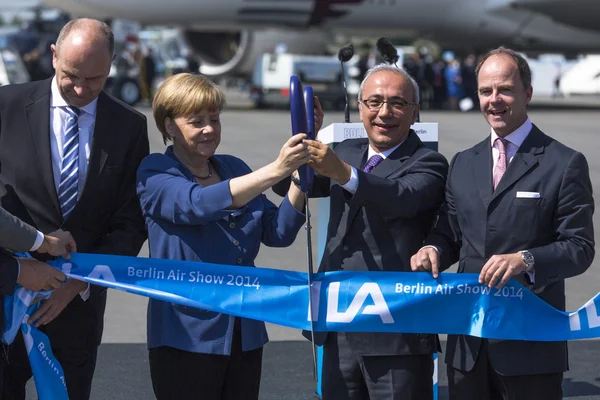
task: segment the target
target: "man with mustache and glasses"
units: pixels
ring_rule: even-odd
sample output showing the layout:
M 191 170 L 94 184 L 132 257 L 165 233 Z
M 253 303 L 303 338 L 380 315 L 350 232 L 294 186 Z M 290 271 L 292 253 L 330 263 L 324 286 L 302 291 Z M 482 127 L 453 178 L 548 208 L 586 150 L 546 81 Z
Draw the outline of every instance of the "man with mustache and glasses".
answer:
M 491 129 L 491 134 L 475 146 L 456 155 L 451 162 L 444 201 L 437 226 L 425 241 L 425 246 L 411 258 L 413 271 L 431 271 L 434 277 L 458 261 L 458 272 L 478 273 L 480 283 L 501 288 L 511 277 L 524 285 L 550 305 L 560 310 L 565 310 L 565 279 L 585 272 L 592 262 L 594 255 L 593 211 L 594 205 L 587 161 L 583 155 L 546 135 L 528 119 L 527 106 L 532 97 L 531 72 L 526 60 L 516 52 L 502 47 L 488 53 L 477 66 L 478 92 L 481 110 Z M 446 353 L 450 399 L 470 400 L 503 399 L 543 400 L 562 399 L 562 375 L 568 369 L 567 342 L 543 342 L 482 339 L 464 335 L 449 335 Z
M 438 209 L 442 200 L 448 165 L 446 159 L 440 154 L 425 147 L 411 126 L 416 120 L 419 110 L 418 85 L 406 72 L 393 66 L 383 64 L 374 67 L 367 72 L 359 91 L 359 113 L 369 139 L 348 139 L 337 145 L 335 151 L 319 141 L 306 140 L 311 157 L 308 163 L 316 172 L 311 197 L 330 197 L 330 215 L 325 248 L 319 272 L 342 270 L 359 271 L 410 271 L 410 258 L 422 245 L 423 240 L 431 229 Z M 419 399 L 432 399 L 433 354 L 439 350 L 437 335 L 390 333 L 317 333 L 313 342 L 323 346 L 322 384 L 322 400 L 343 399 Z M 317 100 L 317 123 L 323 120 L 323 113 Z

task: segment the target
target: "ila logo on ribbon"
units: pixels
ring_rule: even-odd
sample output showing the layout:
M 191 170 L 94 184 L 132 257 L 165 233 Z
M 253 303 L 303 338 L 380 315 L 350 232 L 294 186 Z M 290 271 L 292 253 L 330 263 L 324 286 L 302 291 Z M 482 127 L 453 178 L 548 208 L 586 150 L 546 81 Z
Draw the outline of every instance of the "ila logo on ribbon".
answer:
M 394 320 L 387 303 L 378 284 L 373 282 L 367 282 L 363 283 L 352 299 L 349 305 L 345 311 L 339 311 L 340 295 L 340 282 L 331 282 L 328 287 L 326 321 L 334 323 L 351 323 L 359 313 L 362 315 L 378 315 L 384 324 L 393 324 Z M 321 290 L 321 282 L 313 282 L 311 292 L 312 304 L 309 311 L 308 320 L 315 322 L 319 319 L 319 307 Z M 373 304 L 363 306 L 369 297 Z M 343 290 L 344 298 L 347 299 L 347 290 Z
M 595 328 L 600 327 L 600 317 L 598 314 L 596 306 L 594 299 L 590 299 L 583 307 L 581 307 L 578 311 L 574 312 L 569 315 L 569 323 L 571 331 L 581 331 L 581 318 L 579 314 L 583 309 L 584 311 L 585 309 L 589 328 Z

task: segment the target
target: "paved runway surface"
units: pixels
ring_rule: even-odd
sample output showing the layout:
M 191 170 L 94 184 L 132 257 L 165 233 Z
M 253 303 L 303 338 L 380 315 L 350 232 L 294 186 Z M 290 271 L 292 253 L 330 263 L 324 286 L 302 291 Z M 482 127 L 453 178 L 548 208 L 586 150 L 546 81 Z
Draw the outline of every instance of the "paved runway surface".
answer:
M 146 299 L 115 291 L 110 291 L 106 311 L 104 336 L 95 377 L 92 400 L 144 400 L 153 398 L 149 376 L 145 346 Z M 271 342 L 265 347 L 261 400 L 313 400 L 314 385 L 312 378 L 312 357 L 309 343 L 303 340 L 298 331 L 273 325 L 268 327 Z M 290 119 L 287 111 L 259 111 L 237 108 L 226 110 L 222 115 L 222 142 L 217 152 L 238 155 L 253 168 L 258 168 L 275 159 L 281 146 L 290 134 Z M 531 120 L 548 134 L 585 154 L 588 160 L 595 192 L 600 193 L 600 158 L 597 154 L 600 144 L 600 105 L 589 109 L 573 109 L 571 104 L 562 108 L 555 108 L 554 103 L 546 101 L 530 112 Z M 489 134 L 489 127 L 478 112 L 458 113 L 424 111 L 421 116 L 422 122 L 439 122 L 440 152 L 450 159 L 458 151 L 472 146 Z M 565 375 L 565 399 L 600 399 L 600 341 L 581 341 L 570 344 L 571 371 Z M 306 270 L 305 235 L 300 234 L 294 245 L 286 249 L 274 249 L 263 247 L 256 262 L 258 266 L 291 270 Z M 586 274 L 568 281 L 568 310 L 576 309 L 600 291 L 600 257 L 598 257 Z M 149 118 L 151 152 L 161 152 L 165 149 L 160 134 L 154 126 L 150 108 L 140 108 Z M 445 366 L 440 363 L 440 399 L 446 399 Z M 330 123 L 343 121 L 343 114 L 336 112 L 326 114 L 325 126 Z M 314 204 L 313 209 L 313 225 L 319 216 Z M 595 224 L 599 227 L 600 213 L 595 214 Z M 358 121 L 358 114 L 354 111 L 351 116 L 353 121 Z M 268 193 L 271 199 L 278 202 L 276 194 Z M 139 255 L 148 256 L 145 247 Z M 27 399 L 34 399 L 33 389 Z

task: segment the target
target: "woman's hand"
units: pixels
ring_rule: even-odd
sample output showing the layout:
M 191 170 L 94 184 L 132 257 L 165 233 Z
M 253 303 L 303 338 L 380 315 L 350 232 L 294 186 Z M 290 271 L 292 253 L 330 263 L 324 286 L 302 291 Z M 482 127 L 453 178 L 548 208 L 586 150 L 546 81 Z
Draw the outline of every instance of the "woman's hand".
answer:
M 293 136 L 285 143 L 281 149 L 278 157 L 275 162 L 278 175 L 282 178 L 286 177 L 290 175 L 301 166 L 308 162 L 310 155 L 307 148 L 309 146 L 302 141 L 307 138 L 307 134 L 301 133 Z
M 293 136 L 284 144 L 277 159 L 268 165 L 258 170 L 245 175 L 234 178 L 229 181 L 229 186 L 232 199 L 232 204 L 229 208 L 238 208 L 246 204 L 255 197 L 290 175 L 301 166 L 307 163 L 310 156 L 307 148 L 307 144 L 302 141 L 308 136 L 302 133 Z M 299 190 L 293 194 L 294 200 L 292 200 L 294 206 L 299 210 L 303 208 L 302 192 Z

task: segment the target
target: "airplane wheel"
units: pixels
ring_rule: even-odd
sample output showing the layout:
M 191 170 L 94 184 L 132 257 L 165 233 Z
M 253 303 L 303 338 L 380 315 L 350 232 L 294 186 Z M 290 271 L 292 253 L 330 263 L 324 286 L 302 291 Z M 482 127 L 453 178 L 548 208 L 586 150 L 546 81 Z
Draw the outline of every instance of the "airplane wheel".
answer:
M 141 92 L 138 84 L 135 80 L 131 79 L 125 79 L 117 82 L 113 90 L 113 95 L 122 101 L 129 105 L 133 105 L 140 101 L 141 97 Z

